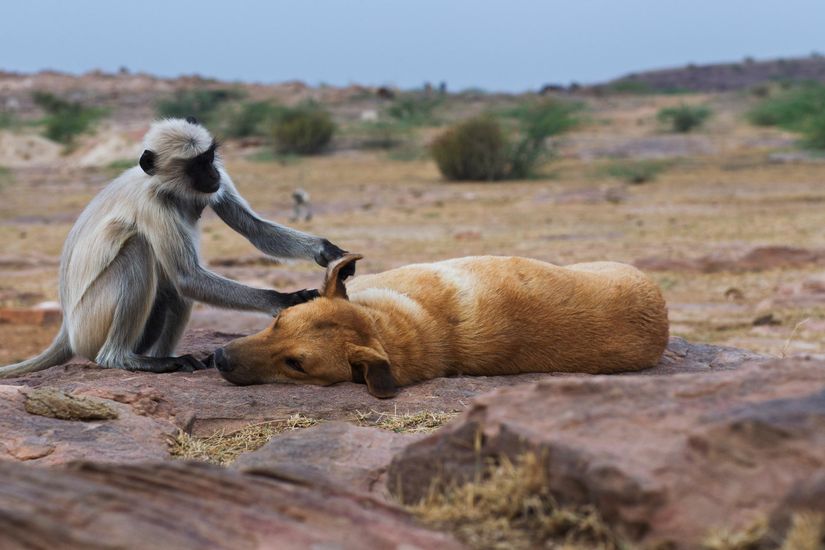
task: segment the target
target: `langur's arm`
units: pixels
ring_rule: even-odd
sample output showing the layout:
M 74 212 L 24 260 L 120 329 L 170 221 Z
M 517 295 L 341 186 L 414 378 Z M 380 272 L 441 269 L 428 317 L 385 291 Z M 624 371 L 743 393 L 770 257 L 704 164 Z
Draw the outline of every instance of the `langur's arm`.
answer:
M 230 227 L 245 237 L 257 248 L 268 255 L 286 258 L 304 258 L 313 259 L 320 265 L 325 267 L 329 262 L 342 256 L 346 252 L 325 239 L 264 220 L 257 215 L 235 189 L 229 177 L 222 171 L 222 189 L 212 201 L 211 206 L 220 218 Z
M 303 290 L 291 293 L 282 293 L 274 290 L 253 288 L 225 278 L 204 268 L 200 263 L 194 243 L 186 236 L 186 232 L 179 227 L 169 227 L 170 231 L 159 233 L 165 237 L 155 239 L 148 237 L 163 269 L 174 282 L 180 293 L 190 299 L 216 306 L 234 309 L 259 311 L 273 315 L 284 308 L 304 302 L 317 296 L 317 291 Z M 181 238 L 169 238 L 172 234 Z

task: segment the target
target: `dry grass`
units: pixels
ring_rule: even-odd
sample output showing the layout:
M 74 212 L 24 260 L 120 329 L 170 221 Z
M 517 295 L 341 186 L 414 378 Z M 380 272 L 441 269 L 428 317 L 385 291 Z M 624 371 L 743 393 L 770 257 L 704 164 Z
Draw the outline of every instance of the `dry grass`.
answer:
M 756 550 L 764 548 L 778 548 L 782 550 L 825 550 L 825 515 L 809 512 L 800 512 L 792 515 L 790 527 L 786 533 L 781 544 L 775 542 L 776 540 L 768 530 L 768 523 L 764 518 L 756 520 L 748 527 L 739 531 L 723 530 L 717 530 L 711 533 L 703 542 L 702 547 L 708 550 Z
M 392 431 L 398 433 L 429 433 L 439 428 L 457 416 L 456 412 L 428 412 L 406 413 L 400 414 L 396 413 L 380 413 L 376 411 L 370 411 L 365 413 L 356 412 L 356 424 L 363 426 L 369 426 Z
M 238 430 L 226 433 L 222 430 L 204 438 L 194 437 L 181 431 L 177 436 L 170 441 L 170 455 L 176 458 L 187 460 L 200 460 L 224 466 L 230 464 L 242 453 L 255 450 L 267 443 L 274 436 L 281 433 L 310 427 L 317 424 L 318 420 L 304 416 L 300 414 L 295 414 L 286 419 L 248 425 Z
M 702 543 L 702 547 L 708 550 L 755 550 L 759 548 L 764 540 L 768 530 L 767 521 L 763 518 L 755 521 L 746 528 L 738 531 L 723 529 L 715 530 L 709 534 Z
M 459 538 L 473 548 L 496 549 L 524 549 L 542 547 L 614 549 L 620 548 L 618 540 L 593 508 L 568 509 L 559 507 L 551 494 L 541 462 L 534 454 L 526 454 L 514 463 L 506 459 L 499 464 L 491 467 L 482 479 L 440 492 L 435 491 L 412 510 L 423 522 L 437 528 L 452 531 Z
M 792 518 L 792 523 L 790 528 L 781 547 L 781 550 L 821 550 L 825 549 L 825 515 L 814 513 L 807 513 L 803 512 L 795 514 Z

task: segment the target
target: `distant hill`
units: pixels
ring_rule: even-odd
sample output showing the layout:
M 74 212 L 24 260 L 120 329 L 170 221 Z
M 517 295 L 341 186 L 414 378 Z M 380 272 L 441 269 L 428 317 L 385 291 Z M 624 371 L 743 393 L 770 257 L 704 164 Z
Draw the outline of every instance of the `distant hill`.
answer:
M 741 62 L 700 65 L 691 64 L 683 67 L 632 73 L 598 86 L 630 91 L 647 91 L 656 92 L 679 91 L 709 92 L 739 90 L 770 82 L 825 81 L 825 56 L 815 54 L 805 58 L 793 58 L 759 61 L 747 58 Z

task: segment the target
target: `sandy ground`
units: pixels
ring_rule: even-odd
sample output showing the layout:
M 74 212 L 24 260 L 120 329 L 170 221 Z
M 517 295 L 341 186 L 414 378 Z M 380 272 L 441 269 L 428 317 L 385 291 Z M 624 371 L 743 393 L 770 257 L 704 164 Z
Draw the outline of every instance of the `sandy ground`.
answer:
M 560 141 L 559 158 L 544 167 L 541 178 L 520 182 L 446 184 L 429 160 L 393 161 L 386 153 L 348 150 L 284 163 L 249 160 L 254 151 L 230 145 L 225 151 L 228 167 L 239 189 L 263 216 L 289 224 L 292 189 L 302 186 L 311 193 L 316 215 L 312 222 L 296 222 L 295 227 L 326 236 L 347 249 L 365 254 L 360 273 L 374 272 L 409 263 L 475 254 L 525 255 L 561 264 L 605 259 L 629 262 L 650 258 L 667 260 L 690 259 L 710 254 L 734 257 L 759 246 L 780 245 L 825 251 L 825 236 L 821 228 L 825 165 L 813 159 L 782 164 L 771 155 L 793 141 L 787 134 L 754 129 L 741 121 L 742 104 L 730 96 L 691 96 L 688 100 L 710 102 L 718 112 L 706 129 L 681 141 L 660 131 L 655 122 L 656 108 L 685 100 L 668 97 L 609 99 L 592 105 L 587 125 Z M 673 334 L 705 342 L 734 345 L 777 355 L 825 352 L 825 293 L 812 292 L 823 266 L 813 263 L 787 268 L 706 274 L 678 269 L 652 272 L 668 298 Z M 57 298 L 57 261 L 63 240 L 82 207 L 118 170 L 111 168 L 82 167 L 84 163 L 108 162 L 105 145 L 82 147 L 72 158 L 14 167 L 0 184 L 0 306 L 19 307 Z M 210 214 L 203 218 L 202 255 L 218 272 L 245 282 L 288 290 L 321 284 L 323 270 L 305 261 L 274 264 L 257 261 L 261 254 Z M 654 182 L 631 186 L 605 176 L 601 168 L 617 150 L 638 157 L 662 155 L 676 158 Z M 0 363 L 26 356 L 43 348 L 57 328 L 0 324 Z M 263 322 L 199 308 L 194 322 L 212 326 L 235 323 L 250 329 Z M 130 149 L 127 141 L 119 140 L 110 148 L 119 154 Z M 771 323 L 754 325 L 754 319 L 772 313 Z

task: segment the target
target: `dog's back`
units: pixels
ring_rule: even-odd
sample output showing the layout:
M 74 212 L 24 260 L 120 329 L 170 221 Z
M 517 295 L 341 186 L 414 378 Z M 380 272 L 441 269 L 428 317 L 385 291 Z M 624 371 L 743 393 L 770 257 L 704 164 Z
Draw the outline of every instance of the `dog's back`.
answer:
M 392 312 L 399 325 L 395 338 L 412 337 L 404 333 L 414 329 L 423 349 L 419 362 L 436 359 L 446 371 L 480 375 L 559 371 L 565 372 L 608 373 L 646 368 L 655 364 L 665 349 L 668 337 L 667 311 L 659 289 L 648 277 L 632 266 L 611 262 L 598 262 L 561 267 L 526 258 L 482 256 L 462 258 L 427 264 L 413 264 L 378 274 L 358 277 L 348 285 L 352 302 Z M 437 351 L 427 353 L 428 345 Z

